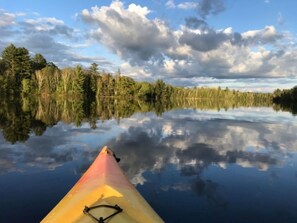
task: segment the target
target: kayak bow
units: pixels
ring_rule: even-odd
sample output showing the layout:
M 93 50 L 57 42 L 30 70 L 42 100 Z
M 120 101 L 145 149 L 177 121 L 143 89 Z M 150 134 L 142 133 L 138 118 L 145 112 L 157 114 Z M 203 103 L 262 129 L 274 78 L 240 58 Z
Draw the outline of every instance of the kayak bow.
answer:
M 136 189 L 125 176 L 117 163 L 116 158 L 113 152 L 105 146 L 99 154 L 93 163 L 85 173 L 67 194 L 41 222 L 43 223 L 74 222 L 85 223 L 96 222 L 103 223 L 107 222 L 112 223 L 133 223 L 137 222 L 146 223 L 158 223 L 163 221 L 139 193 Z

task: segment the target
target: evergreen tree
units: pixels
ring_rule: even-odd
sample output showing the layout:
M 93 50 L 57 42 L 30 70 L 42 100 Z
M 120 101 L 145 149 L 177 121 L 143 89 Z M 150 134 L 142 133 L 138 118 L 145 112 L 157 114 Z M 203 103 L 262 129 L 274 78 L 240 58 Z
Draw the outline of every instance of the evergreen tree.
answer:
M 98 69 L 98 64 L 96 63 L 92 63 L 90 68 L 89 69 L 91 74 L 96 75 L 98 75 L 99 74 Z
M 6 68 L 4 60 L 0 59 L 0 75 L 4 75 Z
M 15 93 L 20 91 L 21 87 L 22 80 L 25 79 L 31 79 L 32 71 L 30 58 L 28 50 L 24 48 L 18 48 L 11 44 L 3 50 L 2 55 L 2 60 L 6 69 L 5 70 L 6 82 L 8 89 L 7 89 L 10 93 L 13 92 Z
M 157 80 L 154 85 L 154 97 L 159 100 L 160 99 L 166 96 L 166 85 L 163 80 Z
M 83 87 L 84 85 L 85 75 L 81 66 L 76 66 L 75 70 L 74 71 L 73 88 L 73 93 L 78 94 L 82 94 L 84 93 L 84 89 Z
M 34 71 L 43 69 L 44 68 L 47 66 L 47 62 L 46 60 L 41 54 L 37 53 L 32 59 L 32 67 Z

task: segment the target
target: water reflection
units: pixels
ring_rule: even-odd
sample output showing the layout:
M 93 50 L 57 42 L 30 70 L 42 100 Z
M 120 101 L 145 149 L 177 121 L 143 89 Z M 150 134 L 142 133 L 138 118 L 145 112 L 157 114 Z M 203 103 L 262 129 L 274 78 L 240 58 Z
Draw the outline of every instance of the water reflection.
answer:
M 24 142 L 33 134 L 37 136 L 41 136 L 47 128 L 55 125 L 61 121 L 68 124 L 74 123 L 77 127 L 86 122 L 93 128 L 97 128 L 96 120 L 107 121 L 105 120 L 115 119 L 119 121 L 123 118 L 127 118 L 138 112 L 153 112 L 160 117 L 165 112 L 174 109 L 180 108 L 182 109 L 187 108 L 198 109 L 199 111 L 220 110 L 228 111 L 230 109 L 239 108 L 243 106 L 255 108 L 256 107 L 261 108 L 271 106 L 273 104 L 249 104 L 245 102 L 220 101 L 214 100 L 177 100 L 171 101 L 149 102 L 132 99 L 130 100 L 124 100 L 108 98 L 104 98 L 93 101 L 88 101 L 87 99 L 67 98 L 59 97 L 54 99 L 49 97 L 40 98 L 23 98 L 11 101 L 5 98 L 0 100 L 0 128 L 5 139 L 11 143 Z M 274 105 L 274 109 L 279 110 L 281 109 Z
M 296 139 L 297 125 L 297 119 L 288 113 L 277 113 L 268 108 L 239 108 L 232 110 L 218 112 L 211 110 L 177 110 L 166 112 L 159 116 L 152 112 L 142 113 L 137 113 L 121 120 L 114 119 L 102 121 L 95 121 L 95 127 L 87 121 L 82 121 L 80 126 L 58 122 L 44 130 L 42 137 L 29 131 L 29 136 L 25 142 L 17 142 L 13 144 L 6 142 L 6 134 L 0 135 L 0 184 L 12 173 L 27 174 L 34 172 L 46 172 L 64 176 L 65 169 L 70 168 L 73 172 L 66 172 L 73 175 L 72 181 L 64 181 L 68 185 L 72 185 L 90 164 L 98 152 L 98 148 L 106 144 L 110 146 L 121 159 L 121 165 L 126 174 L 146 198 L 167 222 L 178 222 L 182 219 L 195 223 L 198 218 L 202 222 L 217 222 L 217 218 L 211 217 L 214 212 L 224 222 L 254 222 L 263 222 L 273 219 L 277 223 L 284 219 L 288 222 L 295 222 L 297 218 L 295 211 L 297 195 L 296 188 L 297 180 L 296 153 L 297 143 Z M 59 177 L 53 180 L 52 184 L 61 184 Z M 267 208 L 272 214 L 264 213 L 262 207 Z M 253 207 L 252 203 L 258 203 L 262 208 Z M 0 200 L 0 206 L 3 211 L 4 204 Z M 177 208 L 183 208 L 184 212 L 180 213 Z M 44 212 L 52 207 L 47 205 Z M 242 217 L 232 218 L 236 214 Z M 3 187 L 0 192 L 5 193 Z
M 77 159 L 83 153 L 90 161 L 96 151 L 95 147 L 105 143 L 109 145 L 123 157 L 123 168 L 129 166 L 134 168 L 126 171 L 134 177 L 139 169 L 161 169 L 168 164 L 180 166 L 183 174 L 191 175 L 189 168 L 182 168 L 188 165 L 196 166 L 195 171 L 202 172 L 204 168 L 212 164 L 225 168 L 230 164 L 236 164 L 243 167 L 254 167 L 265 171 L 272 165 L 282 165 L 282 159 L 296 152 L 297 144 L 296 137 L 297 123 L 295 119 L 288 116 L 291 120 L 290 124 L 284 116 L 283 122 L 279 122 L 278 117 L 275 117 L 276 122 L 259 122 L 247 121 L 248 116 L 238 117 L 234 120 L 230 119 L 212 118 L 208 120 L 200 117 L 199 113 L 192 110 L 180 110 L 167 113 L 162 117 L 157 116 L 152 113 L 142 114 L 138 113 L 130 118 L 124 119 L 119 123 L 114 119 L 104 123 L 97 122 L 96 129 L 92 129 L 90 125 L 86 123 L 79 127 L 72 124 L 68 125 L 61 122 L 54 126 L 47 129 L 42 137 L 32 135 L 26 142 L 13 145 L 4 139 L 5 135 L 0 136 L 1 171 L 14 169 L 16 163 L 25 163 L 30 166 L 40 165 L 52 169 L 69 161 Z M 213 115 L 210 111 L 209 117 Z
M 296 147 L 295 133 L 297 125 L 293 123 L 284 125 L 280 123 L 257 123 L 238 120 L 229 120 L 215 119 L 209 120 L 181 119 L 175 120 L 168 115 L 166 119 L 151 118 L 149 121 L 137 123 L 112 141 L 111 145 L 124 151 L 129 151 L 129 154 L 143 154 L 148 159 L 161 160 L 161 164 L 169 162 L 180 165 L 184 165 L 188 163 L 193 163 L 206 166 L 213 164 L 223 167 L 230 163 L 236 163 L 241 166 L 246 167 L 250 166 L 265 170 L 269 165 L 278 164 L 278 156 L 284 156 L 291 151 L 294 151 Z M 134 152 L 129 150 L 135 149 Z M 160 166 L 159 164 L 153 165 Z

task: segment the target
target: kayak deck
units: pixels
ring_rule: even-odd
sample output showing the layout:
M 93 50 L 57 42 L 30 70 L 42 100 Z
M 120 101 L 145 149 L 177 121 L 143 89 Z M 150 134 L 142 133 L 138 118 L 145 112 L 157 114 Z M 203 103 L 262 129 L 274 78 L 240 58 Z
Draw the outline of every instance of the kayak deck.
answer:
M 41 222 L 43 223 L 56 222 L 76 222 L 83 223 L 92 222 L 129 223 L 139 222 L 143 223 L 164 222 L 149 205 L 125 176 L 118 165 L 113 152 L 106 147 L 104 147 L 93 163 L 85 173 L 62 200 L 57 205 Z

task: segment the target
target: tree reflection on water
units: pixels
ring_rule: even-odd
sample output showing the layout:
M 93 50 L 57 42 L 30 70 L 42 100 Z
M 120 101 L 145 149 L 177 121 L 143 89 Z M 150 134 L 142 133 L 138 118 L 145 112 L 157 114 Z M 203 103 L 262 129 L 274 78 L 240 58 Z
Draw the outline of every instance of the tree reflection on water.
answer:
M 47 128 L 55 125 L 59 122 L 68 123 L 73 123 L 78 127 L 84 122 L 88 122 L 91 128 L 96 128 L 96 122 L 99 120 L 103 121 L 113 119 L 118 120 L 129 117 L 138 112 L 153 112 L 160 116 L 165 112 L 176 109 L 181 109 L 188 108 L 202 110 L 224 110 L 224 111 L 245 106 L 250 107 L 261 107 L 272 106 L 269 104 L 248 104 L 237 102 L 227 101 L 190 99 L 176 100 L 173 101 L 167 100 L 152 102 L 130 99 L 126 100 L 117 98 L 108 97 L 90 101 L 83 98 L 72 98 L 58 97 L 54 98 L 48 97 L 44 97 L 28 98 L 24 97 L 17 100 L 16 99 L 10 100 L 4 97 L 0 102 L 0 127 L 6 140 L 12 143 L 21 142 L 25 142 L 33 132 L 36 136 L 41 136 Z M 276 111 L 282 108 L 275 106 Z
M 297 195 L 292 188 L 296 182 L 296 139 L 297 125 L 296 118 L 285 112 L 276 112 L 267 107 L 251 107 L 223 110 L 219 112 L 214 108 L 196 104 L 193 109 L 178 109 L 181 105 L 172 104 L 156 109 L 153 104 L 129 101 L 124 102 L 116 101 L 108 102 L 78 103 L 70 99 L 61 101 L 40 99 L 10 103 L 1 100 L 1 126 L 3 134 L 0 134 L 0 181 L 12 183 L 0 188 L 1 194 L 6 194 L 9 190 L 16 191 L 15 185 L 28 185 L 21 176 L 29 176 L 37 182 L 41 179 L 40 190 L 48 190 L 54 184 L 61 197 L 91 164 L 103 145 L 109 145 L 121 159 L 120 165 L 129 179 L 167 222 L 178 222 L 182 219 L 192 222 L 199 219 L 200 222 L 216 222 L 218 216 L 224 222 L 228 222 L 232 219 L 237 222 L 255 222 L 255 216 L 264 221 L 273 219 L 281 223 L 280 216 L 264 214 L 253 202 L 263 206 L 271 213 L 275 210 L 284 213 L 280 205 L 287 208 L 286 221 L 291 222 L 295 217 L 291 209 L 296 207 L 292 201 Z M 32 221 L 38 221 L 43 217 L 42 213 L 50 210 L 60 197 L 52 198 L 54 193 L 50 193 L 41 206 L 37 198 L 32 200 L 35 208 L 40 206 L 40 216 Z M 26 193 L 17 193 L 21 200 L 32 199 L 37 194 L 43 194 L 36 189 L 26 189 Z M 19 219 L 24 218 L 25 213 L 19 213 Z M 12 210 L 15 205 L 11 204 L 8 208 Z M 0 207 L 6 206 L 0 201 Z M 277 199 L 276 203 L 270 200 Z M 178 212 L 182 208 L 183 213 Z M 290 197 L 286 196 L 289 191 Z

